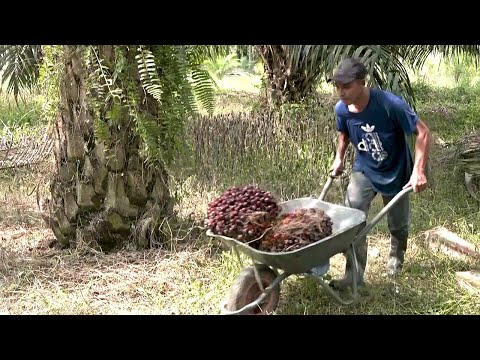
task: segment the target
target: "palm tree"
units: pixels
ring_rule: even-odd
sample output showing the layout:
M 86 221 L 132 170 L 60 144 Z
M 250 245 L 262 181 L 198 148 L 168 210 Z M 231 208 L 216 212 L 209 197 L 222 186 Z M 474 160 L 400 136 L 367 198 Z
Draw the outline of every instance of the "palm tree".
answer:
M 480 46 L 474 45 L 398 45 L 394 46 L 374 45 L 258 45 L 254 47 L 263 59 L 267 78 L 267 90 L 269 102 L 276 105 L 292 102 L 300 102 L 312 95 L 316 85 L 321 78 L 331 75 L 341 59 L 348 57 L 358 57 L 362 59 L 369 72 L 371 84 L 391 91 L 405 98 L 408 103 L 415 108 L 415 97 L 406 68 L 410 66 L 415 69 L 421 68 L 429 54 L 436 53 L 440 54 L 447 58 L 460 54 L 473 57 L 478 64 L 480 57 Z
M 196 111 L 195 95 L 206 109 L 213 110 L 214 88 L 211 78 L 201 65 L 206 56 L 216 56 L 226 50 L 222 47 L 190 46 L 9 46 L 0 46 L 0 67 L 4 72 L 1 80 L 16 97 L 22 90 L 30 88 L 40 80 L 45 98 L 45 117 L 54 120 L 56 137 L 55 156 L 56 170 L 52 177 L 48 221 L 58 241 L 65 247 L 82 243 L 107 249 L 123 244 L 126 239 L 135 239 L 140 248 L 163 242 L 160 229 L 163 220 L 172 213 L 173 204 L 169 190 L 167 169 L 182 144 L 182 130 L 187 118 Z

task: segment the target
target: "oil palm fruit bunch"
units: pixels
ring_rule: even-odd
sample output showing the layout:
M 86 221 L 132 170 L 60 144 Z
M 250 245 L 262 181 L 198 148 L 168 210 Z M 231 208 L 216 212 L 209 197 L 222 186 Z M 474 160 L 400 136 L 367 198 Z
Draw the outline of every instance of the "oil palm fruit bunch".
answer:
M 253 184 L 244 186 L 233 186 L 228 189 L 221 195 L 208 204 L 207 215 L 205 222 L 206 227 L 216 234 L 236 239 L 243 242 L 249 242 L 250 246 L 257 247 L 259 242 L 254 240 L 262 236 L 271 225 L 272 221 L 278 217 L 281 209 L 271 192 L 261 189 L 258 185 Z

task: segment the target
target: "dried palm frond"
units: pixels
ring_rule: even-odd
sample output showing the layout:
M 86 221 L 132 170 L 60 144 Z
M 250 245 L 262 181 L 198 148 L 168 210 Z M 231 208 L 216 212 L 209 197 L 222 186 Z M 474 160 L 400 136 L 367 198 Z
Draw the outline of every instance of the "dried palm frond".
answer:
M 465 173 L 465 185 L 467 190 L 472 197 L 480 202 L 480 198 L 478 194 L 478 186 L 476 186 L 476 180 L 480 179 L 480 132 L 465 136 L 459 143 L 457 147 L 456 158 Z
M 457 157 L 459 164 L 463 167 L 465 172 L 469 173 L 475 176 L 480 176 L 480 132 L 474 134 L 468 135 L 459 141 L 459 145 L 457 147 Z

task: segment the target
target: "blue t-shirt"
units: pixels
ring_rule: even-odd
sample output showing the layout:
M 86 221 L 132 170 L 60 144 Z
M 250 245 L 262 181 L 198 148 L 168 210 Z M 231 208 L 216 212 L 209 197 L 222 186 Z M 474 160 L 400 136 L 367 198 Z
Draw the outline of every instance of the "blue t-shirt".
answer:
M 399 192 L 409 180 L 413 166 L 413 160 L 407 142 L 405 134 L 409 135 L 415 132 L 418 119 L 417 115 L 403 99 L 389 92 L 376 88 L 370 88 L 370 100 L 364 110 L 358 113 L 350 112 L 345 104 L 340 100 L 336 105 L 335 110 L 337 118 L 336 122 L 337 130 L 346 134 L 356 149 L 355 159 L 352 171 L 363 171 L 372 183 L 374 190 L 384 195 L 392 196 Z

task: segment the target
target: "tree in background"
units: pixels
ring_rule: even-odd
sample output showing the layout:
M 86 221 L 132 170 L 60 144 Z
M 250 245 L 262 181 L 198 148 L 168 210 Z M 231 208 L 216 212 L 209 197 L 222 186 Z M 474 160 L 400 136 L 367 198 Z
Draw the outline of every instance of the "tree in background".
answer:
M 360 57 L 365 64 L 369 72 L 370 84 L 393 92 L 403 97 L 415 109 L 415 98 L 407 70 L 407 65 L 415 69 L 420 69 L 429 55 L 436 53 L 450 59 L 458 55 L 464 55 L 473 58 L 477 65 L 480 58 L 480 45 L 397 45 L 363 45 L 359 46 L 347 45 L 256 45 L 255 48 L 263 60 L 267 79 L 267 97 L 270 104 L 277 105 L 288 103 L 299 103 L 313 95 L 318 82 L 332 74 L 341 59 L 348 57 Z

